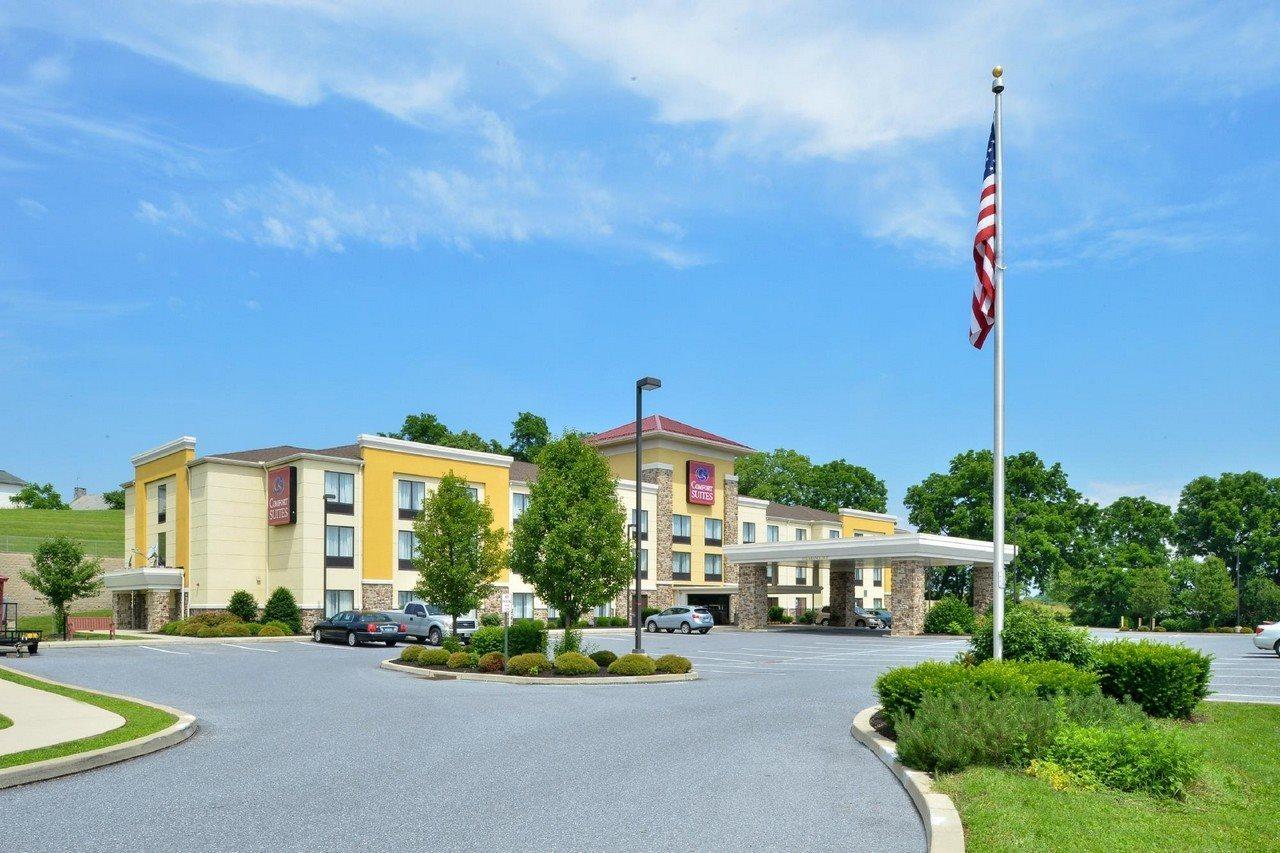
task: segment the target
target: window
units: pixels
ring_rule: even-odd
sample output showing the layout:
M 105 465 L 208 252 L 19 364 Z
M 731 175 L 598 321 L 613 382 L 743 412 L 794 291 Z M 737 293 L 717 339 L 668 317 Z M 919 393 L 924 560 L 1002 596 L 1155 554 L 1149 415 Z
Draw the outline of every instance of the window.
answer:
M 743 522 L 742 527 L 742 544 L 753 544 L 756 540 L 756 525 L 752 522 Z
M 774 584 L 776 581 L 777 571 L 777 565 L 772 563 L 766 565 L 766 580 L 768 584 Z
M 837 539 L 841 538 L 841 531 L 832 529 L 828 531 L 828 539 Z
M 326 513 L 354 515 L 354 474 L 349 473 L 326 471 L 324 475 L 324 487 L 326 495 L 333 495 L 333 498 L 326 498 Z
M 806 541 L 808 537 L 808 533 L 807 529 L 803 528 L 795 528 L 795 541 Z
M 883 598 L 874 598 L 873 603 L 874 609 L 882 609 L 883 605 Z
M 723 535 L 723 524 L 721 519 L 713 518 L 706 518 L 704 521 L 704 541 L 707 546 L 721 546 Z
M 691 517 L 688 515 L 673 514 L 672 533 L 673 542 L 683 544 L 690 544 L 691 540 Z
M 167 566 L 167 535 L 164 531 L 157 533 L 156 555 L 158 566 Z
M 766 533 L 767 535 L 767 542 L 779 542 L 779 527 L 776 525 L 767 525 Z
M 473 501 L 479 502 L 480 498 L 479 491 L 477 488 L 468 486 L 467 491 L 469 495 Z
M 859 584 L 863 583 L 863 568 L 854 568 L 854 580 L 855 584 Z
M 534 600 L 534 595 L 531 593 L 514 593 L 512 596 L 512 618 L 532 618 L 533 614 Z
M 548 604 L 547 607 L 547 620 L 555 620 L 559 619 L 559 615 L 558 610 L 554 607 Z
M 614 613 L 614 605 L 612 601 L 605 604 L 594 607 L 594 615 L 597 617 L 612 617 Z
M 397 592 L 397 605 L 398 609 L 404 610 L 408 604 L 416 599 L 415 593 L 411 590 L 403 590 Z
M 421 482 L 405 480 L 399 480 L 398 485 L 398 501 L 399 519 L 415 519 L 422 511 L 425 494 L 426 484 Z
M 649 566 L 648 553 L 649 553 L 647 549 L 640 549 L 640 575 L 642 579 L 647 579 Z
M 515 493 L 512 497 L 512 520 L 519 518 L 528 508 L 530 499 L 530 495 L 521 493 Z
M 873 568 L 873 586 L 882 586 L 883 582 L 883 569 L 878 567 Z
M 325 525 L 325 565 L 332 567 L 354 567 L 354 527 Z
M 413 563 L 416 547 L 416 538 L 413 531 L 401 530 L 397 532 L 397 545 L 398 567 L 405 570 L 411 570 L 415 568 Z
M 723 575 L 723 559 L 721 555 L 715 554 L 707 554 L 704 558 L 704 571 L 705 579 L 709 581 L 714 580 L 721 580 Z
M 691 556 L 689 552 L 672 552 L 672 569 L 673 579 L 682 580 L 689 580 L 691 577 Z
M 797 566 L 795 573 L 795 583 L 799 586 L 807 585 L 807 567 L 803 566 Z
M 157 487 L 156 495 L 157 511 L 157 523 L 162 524 L 166 522 L 167 516 L 167 485 L 162 484 Z
M 354 605 L 354 590 L 331 590 L 326 590 L 325 603 L 325 612 L 327 618 L 343 611 L 351 609 Z
M 640 538 L 643 541 L 647 541 L 649 528 L 649 514 L 647 510 L 641 510 L 639 522 Z M 636 510 L 632 509 L 630 515 L 630 523 L 633 527 L 636 523 Z M 634 532 L 632 532 L 631 536 L 634 536 Z

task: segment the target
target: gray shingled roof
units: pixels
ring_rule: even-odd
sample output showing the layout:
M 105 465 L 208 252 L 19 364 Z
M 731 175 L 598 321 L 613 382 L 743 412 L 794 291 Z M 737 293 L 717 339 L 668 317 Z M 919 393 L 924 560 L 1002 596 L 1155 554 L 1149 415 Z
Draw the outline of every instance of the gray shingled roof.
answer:
M 766 510 L 767 517 L 809 522 L 827 522 L 840 523 L 840 517 L 838 513 L 833 513 L 808 507 L 790 505 L 774 502 L 770 502 Z
M 256 463 L 272 462 L 286 457 L 304 453 L 355 459 L 360 459 L 359 445 L 352 444 L 320 449 L 313 449 L 290 445 L 282 445 L 242 451 L 212 454 L 203 458 L 210 459 L 225 459 Z
M 4 470 L 0 470 L 0 484 L 23 486 L 28 485 L 28 482 Z
M 509 478 L 514 481 L 526 482 L 532 482 L 537 479 L 538 471 L 538 467 L 536 464 L 525 462 L 518 460 L 514 460 L 510 467 L 509 474 Z

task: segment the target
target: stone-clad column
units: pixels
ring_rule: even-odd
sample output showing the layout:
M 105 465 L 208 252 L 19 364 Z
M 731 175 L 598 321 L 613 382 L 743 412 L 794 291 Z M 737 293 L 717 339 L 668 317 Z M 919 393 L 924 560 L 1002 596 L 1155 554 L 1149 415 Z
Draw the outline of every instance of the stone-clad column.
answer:
M 723 546 L 738 545 L 740 532 L 738 502 L 738 476 L 725 474 L 723 492 Z M 726 558 L 724 562 L 724 581 L 726 585 L 734 585 L 739 583 L 739 567 Z M 740 606 L 740 593 L 730 593 L 730 619 L 735 622 Z
M 745 630 L 763 629 L 767 626 L 768 600 L 765 566 L 761 564 L 748 564 L 739 567 L 739 581 L 738 626 Z
M 663 463 L 650 463 L 643 466 L 641 475 L 643 482 L 657 485 L 656 506 L 656 518 L 651 519 L 648 546 L 650 550 L 650 570 L 654 572 L 656 588 L 651 594 L 650 606 L 665 608 L 674 605 L 674 591 L 672 575 L 672 522 L 674 491 L 673 466 Z
M 380 610 L 392 608 L 393 586 L 389 583 L 373 583 L 363 582 L 362 587 L 362 602 L 361 607 L 367 609 Z
M 890 568 L 891 576 L 890 609 L 893 617 L 891 635 L 918 635 L 923 633 L 924 623 L 924 612 L 925 566 L 922 561 L 914 560 L 893 561 Z
M 837 626 L 853 626 L 856 620 L 854 608 L 856 604 L 855 583 L 855 577 L 853 571 L 833 571 L 829 572 L 830 594 L 830 624 Z
M 973 605 L 976 615 L 980 617 L 991 608 L 994 598 L 994 574 L 992 565 L 977 565 L 972 567 Z

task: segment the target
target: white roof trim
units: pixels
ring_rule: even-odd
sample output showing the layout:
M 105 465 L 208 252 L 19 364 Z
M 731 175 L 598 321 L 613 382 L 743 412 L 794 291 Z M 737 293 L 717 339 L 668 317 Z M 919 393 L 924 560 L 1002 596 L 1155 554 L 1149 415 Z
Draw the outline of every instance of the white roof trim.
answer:
M 740 506 L 747 506 L 762 509 L 767 509 L 770 501 L 756 498 L 741 496 L 738 497 L 738 502 Z
M 183 450 L 195 450 L 197 438 L 189 436 L 183 436 L 131 457 L 131 463 L 135 466 L 141 465 Z
M 108 572 L 102 575 L 105 588 L 112 590 L 123 591 L 157 589 L 157 590 L 182 589 L 184 574 L 182 569 L 162 567 L 145 567 Z
M 434 445 L 361 433 L 357 440 L 358 446 L 414 455 L 447 459 L 455 461 L 470 462 L 508 468 L 514 460 L 512 456 Z
M 869 565 L 911 560 L 918 560 L 932 566 L 963 565 L 990 565 L 993 561 L 993 542 L 929 534 L 910 533 L 904 534 L 734 545 L 724 547 L 725 559 L 739 564 L 783 563 L 788 564 L 802 563 L 826 566 L 843 563 L 851 567 L 861 562 Z M 1015 547 L 1006 545 L 1005 562 L 1011 562 L 1016 552 Z
M 899 518 L 896 515 L 846 508 L 839 508 L 839 515 L 869 520 L 889 522 L 896 524 Z

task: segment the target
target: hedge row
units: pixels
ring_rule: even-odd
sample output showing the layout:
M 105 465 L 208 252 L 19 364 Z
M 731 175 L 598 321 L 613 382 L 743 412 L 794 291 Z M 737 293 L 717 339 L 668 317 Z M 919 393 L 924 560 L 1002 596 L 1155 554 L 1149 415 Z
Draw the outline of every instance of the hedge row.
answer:
M 503 673 L 524 676 L 534 676 L 552 673 L 564 676 L 578 676 L 599 675 L 603 671 L 616 675 L 651 675 L 655 673 L 686 673 L 692 670 L 691 660 L 677 655 L 665 655 L 655 660 L 643 654 L 627 654 L 620 657 L 609 651 L 597 651 L 588 656 L 575 651 L 564 651 L 552 661 L 542 652 L 526 652 L 505 659 L 499 650 L 480 653 L 476 650 L 451 652 L 443 648 L 412 645 L 404 647 L 399 658 L 401 662 L 428 667 L 446 667 L 453 670 L 473 670 L 489 673 Z

